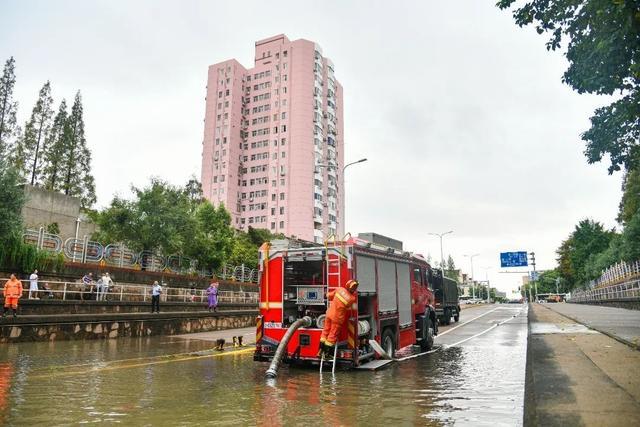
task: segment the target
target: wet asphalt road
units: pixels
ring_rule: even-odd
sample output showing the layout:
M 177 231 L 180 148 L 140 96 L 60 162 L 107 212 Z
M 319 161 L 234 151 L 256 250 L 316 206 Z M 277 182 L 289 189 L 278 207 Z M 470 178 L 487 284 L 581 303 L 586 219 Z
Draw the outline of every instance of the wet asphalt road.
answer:
M 20 343 L 0 348 L 0 425 L 74 425 L 88 423 L 134 425 L 302 425 L 410 425 L 517 426 L 522 424 L 524 399 L 527 320 L 525 306 L 494 305 L 476 307 L 462 311 L 461 322 L 441 329 L 436 341 L 438 349 L 431 353 L 391 365 L 377 372 L 342 371 L 320 375 L 317 370 L 283 366 L 276 381 L 269 382 L 263 377 L 269 363 L 253 362 L 250 347 L 218 353 L 210 353 L 213 343 L 204 336 L 196 334 L 190 336 L 41 343 Z

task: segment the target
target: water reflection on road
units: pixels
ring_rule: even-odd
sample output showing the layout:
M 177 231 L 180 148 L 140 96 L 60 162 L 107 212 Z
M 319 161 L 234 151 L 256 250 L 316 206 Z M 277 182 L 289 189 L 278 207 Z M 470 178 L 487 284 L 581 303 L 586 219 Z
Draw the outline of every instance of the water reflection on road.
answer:
M 15 344 L 0 348 L 0 421 L 5 424 L 36 425 L 67 425 L 105 421 L 130 425 L 188 425 L 205 424 L 228 425 L 350 425 L 358 424 L 443 425 L 521 425 L 524 384 L 524 355 L 526 351 L 526 317 L 522 315 L 462 344 L 392 366 L 379 372 L 338 372 L 335 377 L 312 370 L 284 367 L 272 384 L 264 380 L 266 364 L 253 362 L 250 352 L 225 353 L 210 357 L 197 353 L 213 346 L 209 342 L 162 337 L 100 341 Z M 519 307 L 470 309 L 488 314 L 439 338 L 442 344 L 450 344 L 475 335 L 514 315 Z

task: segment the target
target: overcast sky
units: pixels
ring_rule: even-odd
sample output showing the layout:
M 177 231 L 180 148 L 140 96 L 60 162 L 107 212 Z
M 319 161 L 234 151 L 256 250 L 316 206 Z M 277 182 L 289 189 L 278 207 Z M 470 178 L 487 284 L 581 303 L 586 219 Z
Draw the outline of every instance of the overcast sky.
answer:
M 152 175 L 183 185 L 193 173 L 199 178 L 207 66 L 234 57 L 247 67 L 253 65 L 254 41 L 284 32 L 292 40 L 303 38 L 317 42 L 335 65 L 336 76 L 344 88 L 345 160 L 370 159 L 347 169 L 347 229 L 353 233 L 372 231 L 403 240 L 407 249 L 440 258 L 439 240 L 427 233 L 455 230 L 444 239 L 444 248 L 467 273 L 471 266 L 464 254 L 481 254 L 474 259 L 475 278 L 484 279 L 487 266 L 489 279 L 504 291 L 519 286 L 520 274 L 500 274 L 499 252 L 514 250 L 536 251 L 539 270 L 555 267 L 555 250 L 579 220 L 589 216 L 613 228 L 620 195 L 621 174 L 607 176 L 606 164 L 586 165 L 580 133 L 587 129 L 593 109 L 608 102 L 605 98 L 579 95 L 560 82 L 567 62 L 559 52 L 547 52 L 544 38 L 530 28 L 518 29 L 509 13 L 496 9 L 494 0 L 390 2 L 377 1 L 269 2 L 159 1 L 0 1 L 0 61 L 15 56 L 20 123 L 26 121 L 43 82 L 50 79 L 56 104 L 64 97 L 71 103 L 76 89 L 83 94 L 87 141 L 92 152 L 99 206 L 107 205 L 115 193 L 127 197 L 130 185 L 144 186 Z

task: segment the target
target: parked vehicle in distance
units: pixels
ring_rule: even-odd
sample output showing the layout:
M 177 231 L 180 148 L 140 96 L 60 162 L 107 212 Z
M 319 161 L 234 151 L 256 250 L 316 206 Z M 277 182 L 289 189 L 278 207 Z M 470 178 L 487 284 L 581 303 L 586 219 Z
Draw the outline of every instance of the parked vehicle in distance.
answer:
M 443 277 L 441 270 L 435 270 L 429 269 L 429 281 L 433 284 L 435 300 L 435 306 L 436 314 L 440 323 L 444 325 L 450 325 L 452 316 L 457 323 L 460 317 L 460 311 L 459 293 L 457 283 L 453 280 L 447 277 Z

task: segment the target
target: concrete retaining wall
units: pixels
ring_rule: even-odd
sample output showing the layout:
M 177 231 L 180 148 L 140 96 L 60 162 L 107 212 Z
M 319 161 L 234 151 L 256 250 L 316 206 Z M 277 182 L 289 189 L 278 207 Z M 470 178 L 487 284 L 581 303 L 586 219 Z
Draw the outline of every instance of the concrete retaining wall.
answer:
M 158 314 L 144 313 L 135 313 L 120 315 L 84 315 L 54 316 L 44 316 L 38 320 L 24 317 L 16 319 L 6 319 L 0 326 L 0 343 L 65 340 L 110 339 L 122 337 L 137 337 L 157 335 L 169 335 L 249 327 L 254 325 L 258 310 L 246 310 L 223 313 L 162 313 Z

